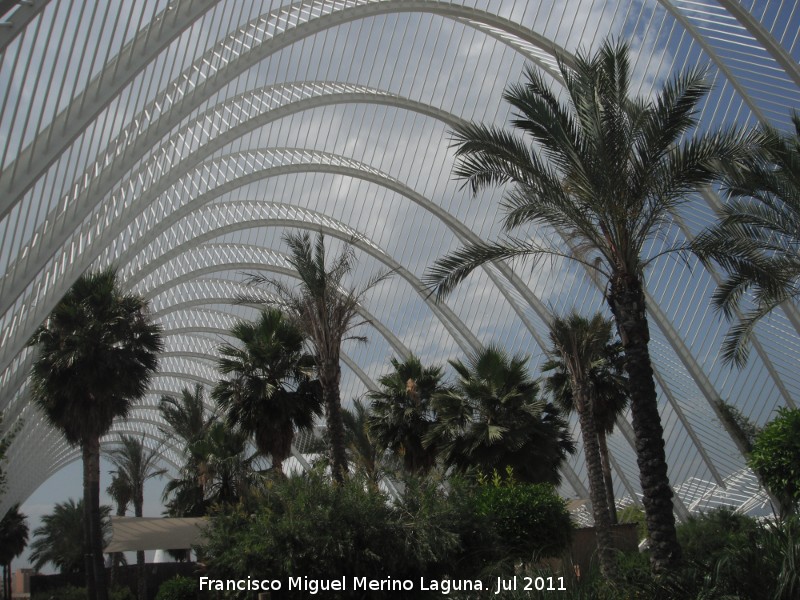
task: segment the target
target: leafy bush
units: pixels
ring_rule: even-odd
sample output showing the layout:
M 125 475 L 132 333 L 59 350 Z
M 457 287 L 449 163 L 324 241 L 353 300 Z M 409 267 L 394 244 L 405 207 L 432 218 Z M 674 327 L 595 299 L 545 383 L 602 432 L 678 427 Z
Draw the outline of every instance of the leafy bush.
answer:
M 77 587 L 69 585 L 48 591 L 39 592 L 31 596 L 31 600 L 86 600 L 87 596 L 87 592 L 85 587 Z M 109 591 L 109 600 L 135 600 L 135 596 L 128 588 L 118 587 Z
M 690 516 L 688 520 L 677 527 L 678 540 L 683 550 L 685 563 L 704 565 L 710 569 L 725 553 L 727 548 L 746 542 L 748 538 L 758 527 L 757 523 L 750 517 L 734 513 L 731 509 L 721 508 L 698 516 Z
M 42 592 L 32 595 L 31 600 L 86 600 L 87 596 L 86 588 L 80 588 L 69 585 L 64 587 L 48 591 Z
M 219 514 L 207 530 L 208 544 L 206 548 L 211 577 L 224 578 L 280 579 L 285 583 L 281 593 L 284 598 L 307 597 L 308 591 L 288 590 L 286 584 L 289 577 L 305 576 L 311 579 L 351 578 L 355 576 L 379 579 L 384 577 L 403 578 L 422 563 L 408 551 L 407 537 L 385 495 L 358 480 L 351 480 L 335 486 L 319 473 L 274 482 L 263 498 L 261 506 L 251 515 L 239 509 Z M 381 598 L 380 592 L 373 592 L 371 598 Z M 339 597 L 334 594 L 325 594 L 331 598 Z
M 196 600 L 199 598 L 198 581 L 192 578 L 181 576 L 176 577 L 163 582 L 160 586 L 155 600 Z
M 796 509 L 800 502 L 800 409 L 791 410 L 783 408 L 778 410 L 778 416 L 761 430 L 756 437 L 748 461 L 749 466 L 760 476 L 764 484 L 778 499 L 787 510 Z
M 516 482 L 510 470 L 504 478 L 495 473 L 491 479 L 479 478 L 479 486 L 474 499 L 476 517 L 489 519 L 494 536 L 494 549 L 498 556 L 511 561 L 534 561 L 542 558 L 560 556 L 567 548 L 571 540 L 572 524 L 564 502 L 551 485 Z

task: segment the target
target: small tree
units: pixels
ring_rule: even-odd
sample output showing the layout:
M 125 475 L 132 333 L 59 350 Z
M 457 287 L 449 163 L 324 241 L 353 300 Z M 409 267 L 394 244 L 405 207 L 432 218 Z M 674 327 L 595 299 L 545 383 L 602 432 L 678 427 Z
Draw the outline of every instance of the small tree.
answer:
M 121 445 L 110 452 L 109 457 L 116 468 L 112 473 L 114 477 L 122 481 L 122 485 L 128 488 L 136 517 L 143 517 L 144 488 L 145 482 L 149 479 L 162 476 L 166 471 L 155 467 L 160 455 L 158 450 L 145 449 L 143 439 L 138 439 L 131 436 L 121 436 Z M 147 581 L 145 569 L 145 552 L 140 550 L 137 554 L 137 582 L 139 600 L 147 600 Z
M 285 317 L 280 310 L 272 308 L 263 312 L 256 322 L 238 322 L 230 332 L 240 343 L 236 345 L 224 344 L 219 347 L 218 368 L 224 379 L 219 380 L 211 395 L 227 415 L 228 423 L 253 436 L 258 450 L 271 458 L 273 468 L 281 474 L 283 462 L 290 456 L 295 429 L 306 430 L 313 426 L 315 418 L 322 413 L 322 400 L 318 382 L 311 379 L 314 368 L 314 358 L 304 351 L 305 339 L 303 332 Z
M 6 600 L 10 600 L 12 592 L 11 587 L 11 561 L 22 553 L 27 544 L 29 529 L 26 521 L 27 517 L 18 511 L 20 504 L 16 504 L 7 511 L 0 523 L 0 563 L 3 569 L 3 596 Z
M 34 401 L 51 425 L 64 434 L 68 443 L 81 448 L 83 460 L 83 477 L 86 517 L 86 578 L 89 600 L 109 600 L 104 564 L 99 497 L 100 465 L 100 438 L 109 431 L 114 419 L 127 416 L 133 402 L 144 396 L 151 376 L 155 373 L 162 344 L 160 327 L 150 322 L 147 301 L 141 296 L 125 293 L 114 269 L 110 268 L 99 272 L 85 274 L 78 279 L 28 342 L 36 351 L 31 374 L 31 393 Z
M 792 409 L 780 408 L 776 418 L 765 426 L 757 435 L 748 462 L 749 466 L 760 475 L 761 479 L 770 492 L 777 498 L 781 506 L 781 517 L 786 517 L 788 512 L 795 513 L 800 505 L 800 409 Z
M 445 390 L 442 384 L 443 370 L 440 366 L 424 367 L 418 357 L 412 355 L 402 362 L 395 358 L 390 359 L 393 371 L 379 378 L 380 389 L 369 393 L 368 397 L 371 401 L 368 420 L 369 433 L 381 447 L 392 451 L 402 458 L 404 470 L 408 473 L 425 474 L 435 465 L 437 452 L 436 444 L 424 444 L 423 440 L 434 425 L 435 419 L 432 404 L 434 396 Z
M 529 376 L 526 357 L 519 355 L 512 357 L 496 346 L 490 346 L 469 357 L 466 364 L 457 360 L 449 362 L 458 375 L 453 387 L 436 396 L 432 405 L 438 419 L 423 441 L 428 445 L 435 444 L 440 450 L 440 457 L 444 464 L 462 472 L 475 468 L 488 472 L 513 468 L 515 477 L 524 482 L 559 484 L 560 478 L 559 469 L 568 454 L 574 452 L 575 448 L 567 427 L 557 408 L 540 398 L 538 383 Z
M 283 238 L 290 250 L 288 261 L 298 274 L 301 283 L 294 289 L 283 282 L 257 275 L 250 276 L 250 284 L 265 284 L 279 296 L 277 303 L 307 336 L 313 348 L 326 414 L 332 473 L 334 481 L 342 482 L 348 470 L 345 437 L 340 394 L 341 369 L 340 360 L 342 342 L 346 339 L 366 341 L 365 337 L 352 335 L 353 330 L 365 322 L 358 318 L 358 308 L 366 293 L 386 277 L 388 273 L 381 273 L 371 278 L 362 288 L 344 288 L 344 281 L 356 268 L 355 253 L 352 245 L 348 245 L 331 261 L 327 261 L 324 237 L 320 232 L 313 244 L 308 233 L 299 234 L 286 233 Z

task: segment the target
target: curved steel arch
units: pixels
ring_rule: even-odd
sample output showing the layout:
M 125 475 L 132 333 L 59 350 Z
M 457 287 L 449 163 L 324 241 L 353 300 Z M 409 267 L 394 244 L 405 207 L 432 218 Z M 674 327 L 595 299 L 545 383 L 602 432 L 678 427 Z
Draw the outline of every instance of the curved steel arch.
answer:
M 215 258 L 207 257 L 207 265 L 196 268 L 190 265 L 184 265 L 182 273 L 175 277 L 171 277 L 169 282 L 160 284 L 154 281 L 152 289 L 145 287 L 143 293 L 147 297 L 154 296 L 172 284 L 179 283 L 210 273 L 240 268 L 246 268 L 257 270 L 271 263 L 275 271 L 291 276 L 294 272 L 289 266 L 288 260 L 281 253 L 265 248 L 238 244 L 216 244 L 196 247 L 189 253 L 185 252 L 175 258 L 197 259 L 200 252 L 209 252 L 216 251 L 222 253 Z M 434 306 L 430 298 L 425 298 L 436 314 L 441 316 L 442 322 L 465 353 L 475 352 L 481 345 L 463 323 L 445 306 Z M 406 271 L 407 279 L 413 285 L 417 285 L 416 290 L 424 297 L 424 290 L 420 282 L 412 275 Z M 379 258 L 380 254 L 374 257 L 390 266 L 394 262 L 385 257 Z M 462 331 L 468 331 L 467 335 L 462 338 Z M 240 256 L 234 255 L 238 251 Z M 254 257 L 262 259 L 256 261 Z
M 300 1 L 256 18 L 216 44 L 175 79 L 166 85 L 166 89 L 137 116 L 127 130 L 131 132 L 141 128 L 146 121 L 159 132 L 169 131 L 205 100 L 241 73 L 277 51 L 309 36 L 354 20 L 402 12 L 429 13 L 461 20 L 468 25 L 483 24 L 517 38 L 527 46 L 517 44 L 515 49 L 522 52 L 524 47 L 539 48 L 544 53 L 525 56 L 547 68 L 541 59 L 556 52 L 566 53 L 552 41 L 514 22 L 488 12 L 435 0 L 342 0 L 332 5 L 316 1 L 320 14 L 313 17 L 306 0 Z M 150 31 L 141 32 L 87 87 L 20 155 L 0 177 L 0 218 L 6 217 L 11 208 L 67 147 L 133 78 L 179 34 L 211 7 L 211 0 L 182 0 L 171 19 L 163 19 L 156 39 L 151 41 Z M 40 138 L 52 138 L 51 130 L 61 127 L 62 133 L 60 143 L 47 145 Z M 21 179 L 14 181 L 20 161 L 28 164 Z M 126 51 L 129 57 L 126 67 L 118 68 Z M 83 110 L 73 115 L 72 107 L 77 102 Z M 275 35 L 281 20 L 285 28 Z M 124 148 L 126 154 L 136 154 L 130 148 Z M 163 113 L 160 106 L 169 106 L 169 110 Z M 115 148 L 114 153 L 123 153 L 123 148 Z M 36 154 L 37 145 L 45 148 Z
M 462 347 L 465 352 L 474 351 L 481 345 L 476 338 L 445 304 L 432 302 L 422 284 L 416 277 L 377 246 L 363 236 L 353 237 L 354 232 L 327 225 L 319 224 L 299 219 L 280 218 L 274 219 L 265 218 L 246 222 L 237 222 L 219 227 L 199 235 L 193 235 L 191 239 L 160 255 L 158 259 L 150 262 L 138 271 L 128 272 L 130 278 L 138 277 L 137 281 L 146 277 L 169 260 L 206 241 L 232 231 L 259 226 L 279 226 L 284 225 L 297 228 L 319 231 L 347 242 L 388 266 L 392 272 L 398 274 L 407 281 L 440 320 L 446 325 L 446 320 L 450 320 L 458 334 L 453 337 L 458 341 L 459 335 L 471 346 L 469 351 Z M 391 338 L 386 338 L 401 355 L 408 356 L 410 352 L 390 333 Z M 336 223 L 335 221 L 328 219 L 329 222 Z M 124 260 L 124 255 L 119 258 Z
M 0 202 L 0 219 L 4 218 L 27 190 L 42 176 L 45 171 L 108 105 L 126 85 L 192 23 L 215 4 L 215 0 L 176 0 L 121 50 L 117 57 L 107 63 L 102 71 L 39 134 L 0 175 L 0 188 L 3 192 Z

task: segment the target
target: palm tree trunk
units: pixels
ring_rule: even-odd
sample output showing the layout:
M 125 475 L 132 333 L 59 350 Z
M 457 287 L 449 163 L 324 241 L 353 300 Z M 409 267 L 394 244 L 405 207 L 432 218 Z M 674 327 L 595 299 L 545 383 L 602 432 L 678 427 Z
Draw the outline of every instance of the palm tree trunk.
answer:
M 112 589 L 118 583 L 119 575 L 119 568 L 122 561 L 123 553 L 117 552 L 112 555 L 110 575 L 110 586 Z M 125 517 L 126 507 L 120 503 L 117 503 L 116 517 Z
M 642 493 L 651 551 L 651 566 L 654 572 L 674 570 L 680 562 L 681 550 L 677 539 L 672 501 L 673 493 L 669 483 L 664 446 L 663 429 L 659 413 L 653 372 L 649 351 L 649 331 L 642 280 L 637 276 L 617 273 L 612 279 L 608 301 L 616 322 L 619 335 L 625 351 L 625 368 L 629 379 L 631 402 L 632 422 L 635 438 Z
M 609 454 L 606 438 L 606 434 L 602 430 L 598 430 L 597 438 L 598 442 L 606 496 L 610 519 L 613 526 L 618 523 L 613 484 Z
M 579 418 L 589 479 L 590 497 L 592 508 L 600 567 L 604 576 L 609 579 L 613 579 L 616 570 L 613 549 L 613 543 L 610 528 L 611 524 L 603 477 L 597 433 L 596 423 L 588 396 L 587 385 L 578 383 L 573 386 L 574 391 L 575 405 Z
M 341 374 L 341 368 L 337 360 L 327 359 L 320 370 L 319 377 L 325 406 L 330 448 L 332 479 L 338 483 L 343 483 L 345 475 L 348 471 L 348 466 L 346 452 L 346 443 L 344 425 L 341 411 L 340 390 L 339 385 Z
M 94 573 L 94 565 L 92 557 L 92 519 L 91 500 L 92 496 L 91 485 L 91 472 L 92 462 L 90 445 L 89 442 L 82 444 L 84 502 L 83 504 L 84 512 L 83 518 L 84 540 L 83 538 L 85 576 L 87 592 L 87 596 L 89 600 L 97 600 L 97 594 Z
M 147 600 L 147 580 L 146 576 L 145 551 L 136 551 L 137 563 L 137 588 L 139 600 Z M 136 517 L 143 517 L 143 489 L 135 490 L 134 503 L 134 513 Z
M 91 549 L 93 569 L 93 576 L 97 600 L 108 600 L 108 593 L 103 552 L 103 544 L 102 523 L 100 509 L 100 445 L 99 436 L 89 440 L 88 445 L 90 464 L 89 473 L 90 501 L 91 518 L 90 523 Z

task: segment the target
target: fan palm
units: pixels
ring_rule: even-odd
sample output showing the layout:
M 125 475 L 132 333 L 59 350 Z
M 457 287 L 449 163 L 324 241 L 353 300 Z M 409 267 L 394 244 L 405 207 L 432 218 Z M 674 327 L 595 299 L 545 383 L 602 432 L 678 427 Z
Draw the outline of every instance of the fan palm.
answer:
M 257 454 L 248 454 L 248 442 L 249 436 L 242 432 L 234 430 L 222 421 L 215 421 L 210 426 L 206 434 L 192 445 L 190 451 L 198 460 L 198 480 L 202 486 L 205 507 L 217 504 L 234 505 L 247 498 L 261 475 L 254 467 Z
M 136 517 L 143 517 L 144 490 L 145 482 L 149 479 L 162 476 L 166 471 L 156 467 L 160 454 L 158 450 L 147 449 L 142 440 L 128 435 L 120 437 L 120 445 L 112 449 L 107 455 L 115 468 L 112 475 L 122 481 L 124 486 L 128 488 Z M 137 566 L 138 594 L 139 600 L 147 600 L 147 593 L 144 551 L 137 551 Z
M 11 561 L 23 552 L 27 544 L 29 531 L 25 515 L 19 512 L 19 504 L 11 507 L 0 521 L 0 563 L 3 569 L 3 597 L 7 600 L 11 600 Z
M 380 389 L 369 393 L 368 397 L 371 401 L 368 423 L 370 434 L 379 446 L 390 450 L 402 458 L 404 470 L 408 473 L 425 474 L 434 466 L 437 454 L 436 444 L 425 446 L 423 440 L 434 424 L 435 416 L 432 407 L 433 397 L 443 390 L 442 381 L 443 372 L 441 367 L 424 367 L 418 357 L 412 355 L 402 362 L 395 358 L 390 359 L 393 371 L 379 379 Z
M 355 466 L 355 470 L 362 473 L 370 484 L 376 489 L 383 474 L 384 461 L 383 456 L 383 446 L 377 444 L 369 427 L 369 408 L 357 399 L 353 404 L 353 410 L 343 409 L 342 415 L 345 428 L 346 442 L 350 462 Z
M 110 430 L 113 419 L 127 416 L 132 403 L 145 395 L 150 377 L 157 369 L 157 355 L 162 347 L 160 328 L 149 321 L 146 301 L 141 296 L 124 293 L 113 268 L 81 276 L 34 334 L 29 343 L 37 349 L 31 375 L 33 398 L 50 423 L 62 432 L 69 443 L 80 446 L 83 454 L 85 507 L 87 511 L 87 545 L 92 549 L 87 554 L 87 589 L 91 600 L 109 600 L 103 561 L 99 506 L 100 452 L 100 437 Z
M 115 515 L 118 517 L 124 517 L 127 511 L 127 507 L 131 503 L 133 492 L 127 481 L 118 475 L 114 475 L 111 482 L 106 491 L 116 505 Z M 111 558 L 111 588 L 117 583 L 119 566 L 124 563 L 124 554 L 121 552 L 114 552 Z
M 514 133 L 473 123 L 455 129 L 458 162 L 454 172 L 476 191 L 492 185 L 514 184 L 503 200 L 506 231 L 532 223 L 553 227 L 570 244 L 570 249 L 509 236 L 497 242 L 471 244 L 436 262 L 426 278 L 441 299 L 478 266 L 495 260 L 517 257 L 562 256 L 577 260 L 606 284 L 606 297 L 625 351 L 625 367 L 631 383 L 631 406 L 643 498 L 651 541 L 653 570 L 673 568 L 680 560 L 664 447 L 663 435 L 649 350 L 649 332 L 644 289 L 644 270 L 656 257 L 644 259 L 644 253 L 671 222 L 671 212 L 687 201 L 697 187 L 715 181 L 720 161 L 737 162 L 745 155 L 756 136 L 731 131 L 694 136 L 687 134 L 697 122 L 696 107 L 709 90 L 701 70 L 693 69 L 665 84 L 652 98 L 633 98 L 628 46 L 606 41 L 595 55 L 578 54 L 571 69 L 562 57 L 558 67 L 566 89 L 562 101 L 533 66 L 526 69 L 526 83 L 510 86 L 503 96 L 517 111 L 512 123 L 535 144 Z
M 575 410 L 578 414 L 584 446 L 593 513 L 597 534 L 600 565 L 606 577 L 614 572 L 613 546 L 609 527 L 613 522 L 612 509 L 614 505 L 613 488 L 609 490 L 605 482 L 602 453 L 599 441 L 609 427 L 613 427 L 614 412 L 603 405 L 615 402 L 617 408 L 624 407 L 625 388 L 616 388 L 616 394 L 608 398 L 601 395 L 604 387 L 613 394 L 614 388 L 608 385 L 608 379 L 614 377 L 609 368 L 609 359 L 613 324 L 599 313 L 588 319 L 574 312 L 563 318 L 554 318 L 550 325 L 549 335 L 552 346 L 549 352 L 551 359 L 542 369 L 556 371 L 545 382 L 546 389 L 554 393 L 558 404 L 565 410 Z
M 741 316 L 726 337 L 723 347 L 723 359 L 743 368 L 748 358 L 748 341 L 758 320 L 783 303 L 800 299 L 800 114 L 793 113 L 795 135 L 784 135 L 765 125 L 761 151 L 752 155 L 743 168 L 725 169 L 724 186 L 730 198 L 720 211 L 719 221 L 695 239 L 692 245 L 694 251 L 705 264 L 716 262 L 728 273 L 713 297 L 713 302 L 729 320 L 740 313 L 745 295 L 751 292 L 753 305 Z
M 282 474 L 282 464 L 290 455 L 295 429 L 307 429 L 313 426 L 315 417 L 321 414 L 321 396 L 318 383 L 309 379 L 314 365 L 313 357 L 304 352 L 304 335 L 294 324 L 288 321 L 280 310 L 272 308 L 264 311 L 256 323 L 238 322 L 230 333 L 242 343 L 239 347 L 226 344 L 220 347 L 219 371 L 226 379 L 219 381 L 212 394 L 219 406 L 226 411 L 229 424 L 240 427 L 246 434 L 253 434 L 258 451 L 271 457 L 273 468 Z
M 488 474 L 495 470 L 503 472 L 510 466 L 516 478 L 525 482 L 558 484 L 560 480 L 559 468 L 568 453 L 574 452 L 574 444 L 570 438 L 566 424 L 554 406 L 543 401 L 539 396 L 538 383 L 529 377 L 526 366 L 528 358 L 520 356 L 510 357 L 501 349 L 491 346 L 470 357 L 466 364 L 457 360 L 449 362 L 458 375 L 455 385 L 435 397 L 432 405 L 438 419 L 425 438 L 424 444 L 437 446 L 444 464 L 461 472 L 476 468 Z
M 203 458 L 192 451 L 196 443 L 204 437 L 217 417 L 206 408 L 204 387 L 198 383 L 193 390 L 184 387 L 179 398 L 165 395 L 161 397 L 160 408 L 161 415 L 167 425 L 161 429 L 166 436 L 181 440 L 185 461 L 179 477 L 168 482 L 163 494 L 168 514 L 174 517 L 196 517 L 205 515 L 207 510 L 203 487 L 200 481 L 200 471 Z
M 30 559 L 37 571 L 42 569 L 45 564 L 51 563 L 63 574 L 84 572 L 88 565 L 83 556 L 90 551 L 84 535 L 84 525 L 86 513 L 81 499 L 77 503 L 71 498 L 65 502 L 55 504 L 53 512 L 42 517 L 42 525 L 33 531 L 34 539 L 31 545 Z M 101 517 L 101 534 L 104 544 L 110 534 L 110 525 L 109 521 L 110 507 L 102 506 L 100 511 Z
M 366 293 L 386 277 L 386 272 L 372 278 L 360 289 L 343 287 L 345 278 L 352 273 L 356 266 L 353 245 L 347 245 L 327 266 L 324 236 L 320 233 L 313 244 L 308 233 L 298 234 L 286 233 L 283 238 L 290 250 L 288 260 L 301 280 L 297 288 L 291 288 L 283 282 L 253 274 L 250 279 L 251 284 L 267 284 L 277 295 L 282 308 L 312 344 L 325 410 L 330 448 L 331 470 L 334 481 L 342 482 L 348 470 L 340 391 L 341 370 L 340 359 L 342 341 L 346 339 L 366 341 L 365 337 L 351 335 L 352 331 L 364 322 L 358 319 L 358 308 Z
M 592 407 L 597 430 L 597 435 L 606 496 L 612 524 L 617 522 L 615 500 L 607 440 L 607 436 L 613 432 L 617 418 L 628 406 L 629 398 L 627 378 L 624 374 L 622 348 L 619 342 L 612 342 L 610 338 L 611 332 L 609 327 L 607 344 L 603 353 L 592 363 L 590 373 L 592 393 Z M 544 380 L 544 388 L 553 398 L 557 406 L 567 413 L 575 410 L 574 396 L 566 366 L 556 355 L 542 365 L 542 373 L 548 373 Z

